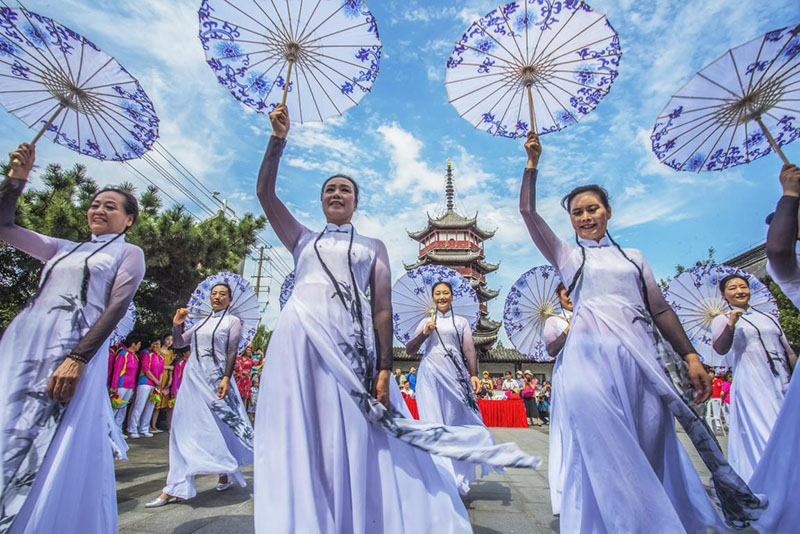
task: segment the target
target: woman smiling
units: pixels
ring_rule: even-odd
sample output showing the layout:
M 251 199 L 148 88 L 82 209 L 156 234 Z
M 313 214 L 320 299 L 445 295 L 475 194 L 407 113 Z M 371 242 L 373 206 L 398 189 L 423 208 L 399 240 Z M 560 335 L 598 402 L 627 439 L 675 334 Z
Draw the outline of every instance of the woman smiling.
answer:
M 789 384 L 791 370 L 797 360 L 777 320 L 749 305 L 751 294 L 747 280 L 737 275 L 729 275 L 720 281 L 719 286 L 723 297 L 732 309 L 727 315 L 719 315 L 712 322 L 713 349 L 719 354 L 725 355 L 734 373 L 730 391 L 730 410 L 728 448 L 729 462 L 743 479 L 749 480 L 760 459 L 778 415 Z

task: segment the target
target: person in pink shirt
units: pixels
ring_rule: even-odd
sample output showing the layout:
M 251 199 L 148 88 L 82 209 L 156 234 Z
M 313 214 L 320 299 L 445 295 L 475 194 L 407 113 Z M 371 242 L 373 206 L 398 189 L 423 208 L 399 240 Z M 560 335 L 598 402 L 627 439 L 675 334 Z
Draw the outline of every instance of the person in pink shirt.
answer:
M 142 341 L 138 336 L 129 336 L 125 343 L 120 345 L 115 355 L 109 390 L 110 395 L 118 395 L 123 402 L 115 408 L 114 420 L 121 431 L 123 422 L 127 413 L 130 400 L 136 387 L 137 375 L 139 368 L 139 357 L 137 353 L 141 349 Z
M 107 385 L 107 387 L 110 390 L 113 386 L 113 382 L 112 377 L 115 363 L 116 359 L 116 355 L 119 348 L 123 346 L 122 343 L 117 343 L 117 344 L 109 346 L 108 357 Z
M 726 427 L 730 412 L 730 391 L 732 383 L 732 374 L 729 370 L 725 375 L 725 379 L 721 385 L 722 413 L 726 425 Z
M 160 345 L 160 338 L 155 341 L 151 342 L 148 349 L 141 351 L 139 357 L 140 373 L 137 383 L 133 406 L 128 421 L 128 436 L 133 439 L 141 437 L 152 437 L 149 426 L 155 403 L 149 399 L 153 391 L 160 383 L 161 375 L 164 369 L 164 361 L 158 352 Z

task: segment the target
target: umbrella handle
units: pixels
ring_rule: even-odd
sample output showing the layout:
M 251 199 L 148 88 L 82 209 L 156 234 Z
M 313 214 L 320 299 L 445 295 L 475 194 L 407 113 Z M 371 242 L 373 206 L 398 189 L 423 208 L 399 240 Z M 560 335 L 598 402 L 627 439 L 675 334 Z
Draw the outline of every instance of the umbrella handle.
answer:
M 31 142 L 30 145 L 35 145 L 45 132 L 51 125 L 66 106 L 64 103 L 60 103 L 55 111 L 51 116 L 47 122 L 40 130 Z
M 779 155 L 782 160 L 784 164 L 791 164 L 787 158 L 780 147 L 775 140 L 763 123 L 760 116 L 756 116 L 755 120 L 758 124 L 767 138 L 774 151 Z
M 292 70 L 294 62 L 293 60 L 289 60 L 289 65 L 283 95 L 281 104 L 284 105 L 286 104 L 287 97 L 291 79 Z
M 535 120 L 533 100 L 532 93 L 531 85 L 527 85 L 527 90 L 529 110 L 530 122 L 531 131 L 536 132 Z

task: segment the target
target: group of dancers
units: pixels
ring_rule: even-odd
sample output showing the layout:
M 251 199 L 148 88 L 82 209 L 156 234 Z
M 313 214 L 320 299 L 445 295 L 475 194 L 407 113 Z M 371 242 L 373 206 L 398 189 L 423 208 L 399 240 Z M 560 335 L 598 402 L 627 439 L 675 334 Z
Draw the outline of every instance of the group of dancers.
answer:
M 257 196 L 277 236 L 295 258 L 295 287 L 275 326 L 266 356 L 271 387 L 261 393 L 253 427 L 232 376 L 241 332 L 240 320 L 229 312 L 232 295 L 228 284 L 214 285 L 210 296 L 211 314 L 186 329 L 187 309 L 175 312 L 172 336 L 176 347 L 191 347 L 172 418 L 166 486 L 148 507 L 194 498 L 196 475 L 219 475 L 218 490 L 234 481 L 244 485 L 241 468 L 254 461 L 255 532 L 311 532 L 471 532 L 462 497 L 477 474 L 510 467 L 537 467 L 541 461 L 511 443 L 497 444 L 481 419 L 475 396 L 481 385 L 468 321 L 452 312 L 452 289 L 446 282 L 433 285 L 434 314 L 420 323 L 405 350 L 423 354 L 417 386 L 420 420 L 413 420 L 392 377 L 391 273 L 385 244 L 358 233 L 350 222 L 359 204 L 359 187 L 352 178 L 338 174 L 324 181 L 319 195 L 327 226 L 316 232 L 299 223 L 275 193 L 279 163 L 290 129 L 288 108 L 280 104 L 270 115 L 273 130 L 258 177 Z M 730 464 L 710 429 L 691 406 L 710 397 L 711 382 L 676 315 L 666 302 L 641 251 L 620 247 L 607 231 L 612 212 L 607 191 L 593 184 L 569 191 L 562 202 L 575 230 L 574 245 L 558 239 L 536 209 L 537 167 L 543 148 L 533 132 L 524 143 L 527 159 L 520 194 L 520 212 L 535 245 L 564 280 L 557 293 L 566 315 L 548 321 L 544 333 L 549 354 L 554 355 L 549 471 L 552 502 L 563 532 L 705 532 L 710 527 L 722 532 L 752 524 L 762 532 L 781 532 L 800 521 L 790 493 L 799 468 L 789 459 L 797 441 L 798 388 L 788 380 L 795 358 L 778 324 L 748 308 L 748 289 L 737 276 L 723 281 L 721 289 L 734 311 L 714 322 L 715 349 L 733 353 L 734 368 L 760 384 L 732 400 Z M 117 532 L 117 510 L 110 436 L 116 431 L 104 382 L 108 337 L 127 309 L 146 271 L 142 249 L 125 242 L 125 233 L 136 221 L 139 208 L 133 195 L 111 187 L 96 193 L 86 214 L 92 240 L 79 243 L 41 235 L 14 224 L 15 208 L 35 160 L 35 146 L 24 144 L 12 154 L 9 175 L 0 185 L 0 240 L 45 262 L 38 292 L 0 339 L 0 457 L 0 532 Z M 800 168 L 786 165 L 780 174 L 784 189 L 766 241 L 772 275 L 796 305 L 800 303 L 800 270 L 796 256 Z M 710 498 L 675 431 L 679 421 L 711 473 L 714 498 Z M 776 399 L 751 405 L 746 395 L 766 396 L 765 389 Z

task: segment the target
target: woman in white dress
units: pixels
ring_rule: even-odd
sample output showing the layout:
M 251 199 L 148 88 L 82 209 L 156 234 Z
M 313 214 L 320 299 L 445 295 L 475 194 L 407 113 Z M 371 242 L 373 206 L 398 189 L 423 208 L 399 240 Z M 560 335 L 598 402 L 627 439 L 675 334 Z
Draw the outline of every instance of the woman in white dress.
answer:
M 422 349 L 422 359 L 419 367 L 416 388 L 416 396 L 420 419 L 450 425 L 470 425 L 485 426 L 477 403 L 476 394 L 480 387 L 477 368 L 478 362 L 469 322 L 466 318 L 454 314 L 451 308 L 453 297 L 451 284 L 440 281 L 432 286 L 432 297 L 436 307 L 434 316 L 421 321 L 405 349 L 408 354 L 418 354 Z M 477 472 L 474 464 L 437 456 L 433 459 L 453 477 L 461 495 L 467 495 Z M 482 471 L 483 477 L 490 472 L 489 466 L 483 466 Z M 490 431 L 486 429 L 487 439 L 495 443 Z
M 543 328 L 543 336 L 548 354 L 555 360 L 551 380 L 552 385 L 550 405 L 550 421 L 548 467 L 548 476 L 551 498 L 551 505 L 554 515 L 560 515 L 563 490 L 564 464 L 563 445 L 564 433 L 561 426 L 563 419 L 558 408 L 559 398 L 563 395 L 561 385 L 561 360 L 560 355 L 568 335 L 573 310 L 572 301 L 563 283 L 559 282 L 556 288 L 556 295 L 561 305 L 562 315 L 556 315 L 548 317 Z
M 537 248 L 557 270 L 576 306 L 561 356 L 561 394 L 557 401 L 562 424 L 565 469 L 560 521 L 562 532 L 651 532 L 655 524 L 660 533 L 706 532 L 707 527 L 724 528 L 676 432 L 673 421 L 677 417 L 710 469 L 727 523 L 740 526 L 750 522 L 764 505 L 727 464 L 717 442 L 704 423 L 684 401 L 662 366 L 684 364 L 661 340 L 662 335 L 689 366 L 684 380 L 692 382 L 697 393 L 694 402 L 702 402 L 711 394 L 709 379 L 678 319 L 663 298 L 647 262 L 638 250 L 620 248 L 606 232 L 611 210 L 606 192 L 598 186 L 583 186 L 572 191 L 562 200 L 576 233 L 574 246 L 559 240 L 536 210 L 535 185 L 541 147 L 537 135 L 530 133 L 525 145 L 528 157 L 520 194 L 520 211 Z
M 337 174 L 322 185 L 321 204 L 328 223 L 322 233 L 312 232 L 293 217 L 275 193 L 278 166 L 290 125 L 287 107 L 280 105 L 270 115 L 273 131 L 258 178 L 257 195 L 279 240 L 293 253 L 296 279 L 294 289 L 275 326 L 267 354 L 271 388 L 261 388 L 256 417 L 256 444 L 254 486 L 256 532 L 372 533 L 435 532 L 442 534 L 471 531 L 468 516 L 452 479 L 437 469 L 428 450 L 476 463 L 533 467 L 539 460 L 524 454 L 513 444 L 492 445 L 483 427 L 469 426 L 455 428 L 411 419 L 396 385 L 390 388 L 392 361 L 391 275 L 387 251 L 382 242 L 357 234 L 350 221 L 358 202 L 358 190 L 354 180 Z
M 117 433 L 106 388 L 108 338 L 125 313 L 143 277 L 146 265 L 141 249 L 125 242 L 125 232 L 136 220 L 139 206 L 132 194 L 108 188 L 95 195 L 86 214 L 92 240 L 79 243 L 39 234 L 14 224 L 15 208 L 35 159 L 35 146 L 23 144 L 11 156 L 10 176 L 0 185 L 0 240 L 46 263 L 37 293 L 6 330 L 0 342 L 0 455 L 3 461 L 0 482 L 0 532 L 47 532 L 74 533 L 118 531 L 114 467 L 108 432 Z
M 734 374 L 731 389 L 728 444 L 728 458 L 730 464 L 745 481 L 749 480 L 763 452 L 784 399 L 796 357 L 776 319 L 749 306 L 750 290 L 748 282 L 739 276 L 731 275 L 720 280 L 719 286 L 723 297 L 733 309 L 729 314 L 716 316 L 711 326 L 714 351 L 725 356 Z
M 145 507 L 159 507 L 173 501 L 190 499 L 196 495 L 195 476 L 206 474 L 219 474 L 217 491 L 225 491 L 230 485 L 229 477 L 233 477 L 242 487 L 247 486 L 240 468 L 253 462 L 253 430 L 235 381 L 231 380 L 241 335 L 241 320 L 228 312 L 231 301 L 231 288 L 226 284 L 218 284 L 211 288 L 210 299 L 212 314 L 185 332 L 183 326 L 189 312 L 185 307 L 177 310 L 173 320 L 173 345 L 180 347 L 191 345 L 192 351 L 184 369 L 180 391 L 175 403 L 170 434 L 170 456 L 167 483 L 160 496 L 148 503 Z
M 800 462 L 795 461 L 800 439 L 800 381 L 795 375 L 791 381 L 782 406 L 760 460 L 749 482 L 754 491 L 764 492 L 768 497 L 770 504 L 754 526 L 760 532 L 765 534 L 795 532 L 800 524 L 800 508 L 797 504 L 797 483 L 800 478 Z M 767 272 L 796 307 L 800 307 L 800 270 L 797 247 L 798 233 L 798 217 L 800 213 L 800 169 L 795 165 L 785 165 L 780 175 L 783 194 L 778 203 L 768 231 L 766 249 L 768 259 Z

